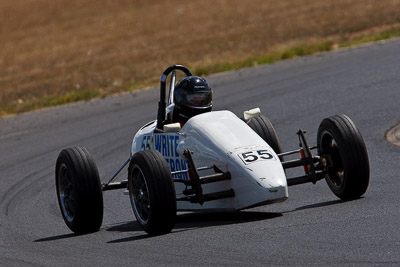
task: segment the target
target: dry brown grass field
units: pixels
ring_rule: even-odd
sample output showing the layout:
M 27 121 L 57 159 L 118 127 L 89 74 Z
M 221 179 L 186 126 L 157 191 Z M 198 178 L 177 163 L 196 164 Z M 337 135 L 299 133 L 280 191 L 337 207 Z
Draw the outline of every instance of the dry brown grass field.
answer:
M 305 54 L 332 49 L 355 40 L 362 40 L 366 36 L 382 35 L 389 38 L 393 32 L 398 36 L 400 19 L 400 0 L 249 0 L 201 0 L 193 1 L 171 0 L 167 1 L 155 0 L 116 0 L 112 1 L 98 0 L 0 0 L 0 116 L 63 103 L 135 89 L 139 87 L 153 85 L 158 81 L 161 71 L 167 66 L 177 63 L 186 65 L 198 74 L 204 74 L 263 63 Z

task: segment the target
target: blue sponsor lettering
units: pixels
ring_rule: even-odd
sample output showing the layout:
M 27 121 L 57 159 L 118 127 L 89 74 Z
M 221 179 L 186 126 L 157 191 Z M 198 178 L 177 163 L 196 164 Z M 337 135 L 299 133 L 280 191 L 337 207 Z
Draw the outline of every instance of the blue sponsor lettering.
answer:
M 179 136 L 175 135 L 165 135 L 157 134 L 155 135 L 154 136 L 154 148 L 160 152 L 164 157 L 180 157 L 179 152 L 178 154 L 177 148 L 179 141 Z
M 186 160 L 180 159 L 170 159 L 166 162 L 168 162 L 171 170 L 171 172 L 176 171 L 187 170 L 187 165 Z M 188 173 L 186 172 L 182 173 L 173 175 L 174 178 L 184 179 L 185 180 L 189 180 Z
M 159 151 L 161 154 L 161 140 L 160 135 L 154 135 L 155 143 L 155 149 Z
M 169 137 L 169 156 L 174 156 L 175 153 L 172 151 L 176 151 L 176 147 L 174 150 L 174 142 L 175 136 L 171 135 Z
M 181 158 L 181 160 L 177 159 L 175 164 L 179 166 L 181 170 L 186 170 L 188 169 L 186 160 L 182 160 Z M 186 172 L 182 174 L 182 179 L 189 180 L 188 173 Z
M 187 164 L 185 160 L 181 159 L 165 158 L 166 161 L 170 168 L 171 172 L 179 171 L 183 170 L 187 170 Z M 176 178 L 188 180 L 189 178 L 187 172 L 183 173 L 175 174 L 174 173 L 173 178 Z
M 187 164 L 186 160 L 181 158 L 177 150 L 179 142 L 179 136 L 172 134 L 154 134 L 154 148 L 162 154 L 170 168 L 171 172 L 179 171 L 183 170 L 187 170 Z M 174 178 L 176 178 L 188 180 L 189 178 L 187 172 L 173 175 Z
M 165 135 L 160 136 L 162 137 L 162 150 L 161 154 L 165 157 L 168 157 L 167 150 L 167 139 Z
M 180 137 L 176 135 L 174 139 L 174 143 L 175 153 L 175 157 L 179 157 L 179 152 L 178 154 L 177 149 L 179 138 Z
M 175 165 L 174 160 L 170 160 L 169 162 L 170 164 L 170 168 L 171 172 L 174 172 L 175 170 Z

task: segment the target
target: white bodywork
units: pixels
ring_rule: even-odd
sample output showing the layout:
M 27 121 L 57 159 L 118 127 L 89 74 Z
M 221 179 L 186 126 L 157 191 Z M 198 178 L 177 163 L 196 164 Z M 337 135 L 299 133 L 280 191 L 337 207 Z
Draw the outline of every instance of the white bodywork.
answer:
M 198 115 L 192 118 L 176 133 L 154 133 L 156 121 L 150 123 L 142 127 L 134 137 L 131 150 L 131 156 L 136 152 L 146 149 L 156 149 L 163 155 L 169 165 L 172 172 L 187 169 L 186 161 L 182 152 L 187 149 L 193 152 L 194 161 L 197 167 L 210 166 L 216 165 L 222 171 L 231 173 L 231 180 L 223 181 L 202 185 L 204 194 L 218 192 L 233 189 L 235 193 L 234 197 L 206 202 L 202 205 L 183 201 L 177 201 L 178 210 L 237 210 L 286 200 L 288 196 L 288 191 L 285 173 L 278 157 L 271 147 L 244 122 L 230 111 L 216 111 Z M 180 183 L 175 183 L 177 197 L 183 196 L 182 192 L 186 187 Z M 200 172 L 200 176 L 215 173 L 211 170 Z M 189 179 L 186 173 L 177 175 L 180 179 Z

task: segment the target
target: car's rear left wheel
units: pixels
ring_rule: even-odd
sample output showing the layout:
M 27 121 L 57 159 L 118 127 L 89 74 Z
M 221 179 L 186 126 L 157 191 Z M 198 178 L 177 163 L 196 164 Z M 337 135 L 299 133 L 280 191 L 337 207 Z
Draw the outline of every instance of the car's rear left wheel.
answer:
M 74 147 L 62 150 L 57 158 L 56 167 L 56 189 L 59 206 L 64 220 L 67 226 L 76 234 L 84 234 L 98 231 L 102 223 L 103 215 L 103 199 L 100 180 L 96 164 L 86 149 L 79 147 Z

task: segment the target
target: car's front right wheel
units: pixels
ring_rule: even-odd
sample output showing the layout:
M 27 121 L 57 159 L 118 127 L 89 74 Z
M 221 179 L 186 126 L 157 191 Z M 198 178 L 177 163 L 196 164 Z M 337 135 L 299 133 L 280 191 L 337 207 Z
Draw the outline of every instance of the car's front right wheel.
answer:
M 319 126 L 317 138 L 318 148 L 318 152 L 323 160 L 325 167 L 327 183 L 334 194 L 343 200 L 349 200 L 361 197 L 366 191 L 368 187 L 370 174 L 368 154 L 364 141 L 358 129 L 349 117 L 345 115 L 336 115 L 331 117 L 324 119 Z

